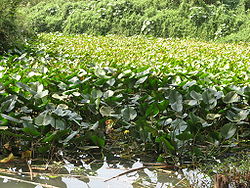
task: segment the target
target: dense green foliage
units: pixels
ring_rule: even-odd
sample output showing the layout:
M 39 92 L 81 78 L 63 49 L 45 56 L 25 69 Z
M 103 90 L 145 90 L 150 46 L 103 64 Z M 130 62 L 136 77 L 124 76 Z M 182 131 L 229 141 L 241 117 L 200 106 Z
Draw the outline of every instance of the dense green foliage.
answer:
M 110 34 L 123 34 L 128 36 L 142 34 L 150 35 L 160 37 L 187 37 L 207 39 L 220 39 L 226 41 L 250 41 L 249 27 L 250 14 L 249 12 L 250 4 L 249 0 L 238 0 L 234 1 L 228 0 L 215 1 L 211 0 L 180 0 L 176 1 L 170 0 L 110 0 L 92 1 L 88 0 L 82 1 L 73 1 L 56 0 L 52 1 L 42 1 L 35 6 L 30 6 L 22 11 L 28 14 L 27 23 L 28 21 L 37 32 L 54 32 L 56 31 L 70 33 L 76 33 L 99 34 L 103 35 Z
M 82 148 L 94 144 L 100 147 L 109 149 L 110 143 L 118 143 L 117 137 L 123 136 L 122 144 L 131 143 L 136 143 L 141 150 L 151 150 L 158 153 L 159 159 L 177 156 L 179 160 L 186 158 L 195 160 L 219 154 L 222 147 L 228 152 L 236 150 L 240 146 L 241 151 L 250 138 L 249 125 L 249 102 L 250 98 L 249 75 L 249 45 L 230 45 L 175 39 L 176 40 L 136 37 L 123 37 L 119 36 L 95 37 L 84 35 L 75 35 L 67 36 L 58 34 L 39 34 L 39 40 L 33 43 L 34 51 L 10 57 L 1 57 L 1 84 L 1 140 L 11 140 L 25 150 L 31 147 L 35 153 L 43 153 L 54 152 L 60 148 Z M 116 136 L 115 141 L 109 138 Z
M 22 42 L 22 37 L 24 34 L 24 32 L 28 32 L 23 26 L 21 23 L 21 17 L 17 15 L 17 10 L 18 6 L 21 1 L 22 0 L 1 0 L 0 3 L 0 53 L 6 51 L 12 47 L 15 47 L 20 46 L 21 40 Z

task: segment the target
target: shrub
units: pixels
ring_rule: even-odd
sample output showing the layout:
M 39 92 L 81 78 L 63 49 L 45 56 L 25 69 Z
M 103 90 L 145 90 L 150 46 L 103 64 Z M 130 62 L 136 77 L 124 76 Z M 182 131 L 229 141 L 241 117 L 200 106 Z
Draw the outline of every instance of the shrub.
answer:
M 236 33 L 249 26 L 247 17 L 249 5 L 248 0 L 231 1 L 227 0 L 216 1 L 212 0 L 182 0 L 177 1 L 167 0 L 168 1 L 160 0 L 145 0 L 141 1 L 137 0 L 119 0 L 85 1 L 81 0 L 77 1 L 69 1 L 56 0 L 52 1 L 42 1 L 28 10 L 24 10 L 28 13 L 28 21 L 35 31 L 42 32 L 54 32 L 56 31 L 70 33 L 83 33 L 99 35 L 114 34 L 133 35 L 144 34 L 159 37 L 192 37 L 210 40 L 218 39 Z

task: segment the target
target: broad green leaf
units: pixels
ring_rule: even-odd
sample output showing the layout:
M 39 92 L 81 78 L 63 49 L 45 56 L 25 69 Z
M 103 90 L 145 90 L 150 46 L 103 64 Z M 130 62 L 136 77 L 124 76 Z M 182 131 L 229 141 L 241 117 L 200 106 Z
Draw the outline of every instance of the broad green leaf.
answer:
M 238 112 L 234 112 L 230 110 L 228 112 L 227 110 L 226 117 L 226 118 L 232 122 L 239 122 L 246 119 L 249 113 L 249 111 L 247 110 L 241 110 L 237 113 Z
M 72 132 L 68 137 L 61 141 L 58 142 L 60 143 L 67 143 L 76 136 L 79 132 L 80 131 L 72 131 Z
M 156 116 L 159 114 L 159 109 L 156 104 L 152 104 L 147 108 L 146 113 L 146 117 L 151 116 L 155 117 Z
M 190 96 L 194 99 L 198 101 L 202 100 L 202 94 L 195 92 L 197 91 L 192 90 L 190 93 Z
M 96 135 L 92 135 L 91 137 L 90 135 L 90 138 L 93 143 L 101 148 L 104 147 L 105 143 L 105 140 L 102 138 Z
M 188 100 L 187 103 L 189 106 L 194 106 L 198 104 L 197 100 Z
M 9 116 L 5 114 L 1 114 L 2 118 L 3 118 L 10 121 L 17 123 L 21 123 L 21 121 L 13 117 Z
M 228 139 L 232 137 L 235 133 L 237 129 L 237 128 L 234 124 L 230 123 L 226 124 L 220 129 L 220 131 L 222 136 L 226 138 L 224 139 Z
M 206 119 L 210 120 L 214 120 L 222 116 L 220 115 L 222 114 L 207 114 Z
M 108 106 L 103 106 L 100 108 L 100 112 L 103 117 L 107 116 L 108 117 L 112 116 L 115 111 L 110 107 Z
M 49 91 L 47 90 L 43 90 L 45 91 L 41 91 L 37 92 L 37 93 L 34 97 L 38 99 L 42 98 L 48 95 L 49 93 Z
M 63 120 L 59 119 L 55 119 L 54 127 L 55 129 L 64 130 L 66 127 L 65 122 Z
M 180 134 L 184 131 L 185 131 L 187 127 L 188 127 L 186 122 L 184 120 L 180 119 L 178 119 L 174 120 L 171 124 L 171 128 L 172 126 L 175 135 L 179 135 Z
M 42 134 L 35 129 L 35 128 L 26 127 L 21 130 L 27 134 L 34 136 L 39 136 Z
M 181 94 L 177 91 L 172 90 L 170 93 L 169 98 L 170 103 L 171 107 L 174 111 L 181 112 L 183 109 L 183 98 Z
M 167 140 L 163 137 L 160 137 L 161 144 L 163 145 L 165 149 L 170 151 L 171 153 L 175 151 L 175 147 Z
M 127 121 L 129 121 L 133 120 L 137 117 L 137 113 L 135 109 L 132 107 L 127 107 L 121 110 L 122 118 Z
M 194 138 L 193 134 L 189 133 L 191 132 L 185 131 L 184 132 L 178 135 L 176 135 L 176 138 L 183 141 L 193 139 Z
M 235 91 L 230 91 L 232 92 L 227 93 L 225 97 L 223 98 L 223 102 L 228 104 L 229 103 L 233 103 L 238 101 L 239 100 L 239 96 L 238 95 Z
M 112 97 L 114 95 L 114 91 L 110 90 L 107 90 L 107 91 L 103 93 L 103 97 L 106 98 Z
M 99 126 L 99 121 L 98 121 L 92 125 L 89 129 L 90 130 L 96 130 Z
M 215 96 L 214 96 L 212 91 L 211 90 L 207 90 L 202 93 L 202 98 L 205 104 L 213 104 L 216 100 Z
M 97 99 L 97 98 L 101 98 L 103 96 L 103 92 L 100 90 L 93 89 L 91 93 L 92 98 Z
M 45 126 L 50 124 L 53 120 L 53 117 L 49 114 L 51 113 L 45 112 L 41 113 L 35 118 L 35 124 L 37 125 L 41 125 Z
M 62 140 L 62 138 L 66 136 L 69 132 L 69 130 L 65 130 L 67 129 L 63 130 L 59 130 L 55 131 L 51 134 L 52 133 L 46 134 L 46 136 L 42 141 L 42 142 L 49 143 L 54 142 L 52 141 L 57 141 Z
M 148 76 L 145 76 L 136 81 L 135 85 L 139 85 L 143 83 L 147 80 Z
M 14 96 L 10 96 L 6 98 L 6 101 L 2 102 L 1 107 L 1 111 L 5 112 L 9 112 L 13 110 L 15 107 L 15 105 L 17 101 L 17 96 L 13 95 Z

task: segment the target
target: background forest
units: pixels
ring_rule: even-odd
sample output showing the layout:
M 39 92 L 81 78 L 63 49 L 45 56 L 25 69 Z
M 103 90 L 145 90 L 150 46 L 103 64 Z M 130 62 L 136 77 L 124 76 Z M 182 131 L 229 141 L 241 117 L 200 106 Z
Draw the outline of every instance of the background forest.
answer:
M 245 42 L 250 40 L 250 0 L 117 0 L 49 0 L 35 0 L 31 1 L 23 0 L 0 0 L 0 39 L 0 49 L 6 48 L 20 40 L 20 36 L 24 34 L 32 34 L 32 32 L 50 32 L 79 33 L 84 33 L 97 35 L 118 34 L 129 36 L 143 34 L 158 37 L 163 37 L 196 38 L 204 40 L 215 40 L 229 42 L 241 41 Z

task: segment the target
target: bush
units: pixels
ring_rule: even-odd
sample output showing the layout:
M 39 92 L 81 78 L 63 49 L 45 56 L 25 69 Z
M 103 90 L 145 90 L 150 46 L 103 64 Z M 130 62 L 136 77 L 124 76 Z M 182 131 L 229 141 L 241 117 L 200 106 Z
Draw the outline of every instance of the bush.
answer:
M 23 37 L 24 35 L 30 33 L 27 28 L 24 27 L 23 19 L 19 13 L 18 14 L 17 9 L 18 7 L 21 2 L 21 0 L 1 0 L 0 3 L 0 53 L 4 53 L 5 52 L 9 49 L 15 47 L 20 47 L 22 43 L 24 38 Z
M 136 0 L 119 0 L 85 1 L 81 0 L 77 1 L 69 1 L 56 0 L 52 1 L 42 1 L 28 10 L 24 10 L 28 13 L 28 21 L 35 31 L 40 32 L 54 32 L 56 31 L 68 33 L 84 33 L 98 35 L 114 34 L 133 35 L 144 34 L 159 37 L 191 37 L 209 40 L 219 39 L 234 33 L 240 32 L 240 30 L 248 27 L 247 17 L 249 4 L 247 0 L 232 1 L 228 0 L 215 1 L 213 0 L 182 0 L 177 1 L 169 0 L 146 0 L 142 1 Z

